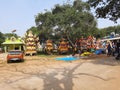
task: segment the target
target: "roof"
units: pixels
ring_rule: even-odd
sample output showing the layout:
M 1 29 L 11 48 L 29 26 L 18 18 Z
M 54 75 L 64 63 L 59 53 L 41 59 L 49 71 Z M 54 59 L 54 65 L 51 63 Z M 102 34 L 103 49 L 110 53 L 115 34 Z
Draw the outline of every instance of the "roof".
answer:
M 22 45 L 24 44 L 22 40 L 19 38 L 20 39 L 16 39 L 13 35 L 9 40 L 8 38 L 5 40 L 6 41 L 1 44 L 5 45 L 9 45 L 13 44 Z
M 25 44 L 22 42 L 3 42 L 2 44 L 4 45 L 13 44 Z
M 114 38 L 102 39 L 101 41 L 113 40 L 119 40 L 120 38 L 120 37 L 114 37 Z

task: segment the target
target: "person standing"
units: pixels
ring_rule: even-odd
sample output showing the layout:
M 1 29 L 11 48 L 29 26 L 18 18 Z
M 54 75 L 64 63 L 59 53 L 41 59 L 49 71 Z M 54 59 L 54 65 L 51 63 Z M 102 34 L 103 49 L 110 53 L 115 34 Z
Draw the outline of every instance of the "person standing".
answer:
M 107 56 L 110 56 L 112 53 L 112 45 L 111 41 L 107 41 L 108 44 L 107 49 Z
M 112 41 L 112 56 L 115 56 L 116 46 L 114 41 Z
M 117 43 L 117 50 L 118 56 L 117 54 L 116 60 L 119 60 L 120 56 L 120 40 L 118 40 Z

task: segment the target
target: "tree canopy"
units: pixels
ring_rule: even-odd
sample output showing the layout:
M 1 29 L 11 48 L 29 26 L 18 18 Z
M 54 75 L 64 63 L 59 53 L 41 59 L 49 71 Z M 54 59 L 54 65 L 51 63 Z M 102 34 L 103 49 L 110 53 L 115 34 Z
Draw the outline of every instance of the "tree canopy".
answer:
M 99 18 L 109 18 L 111 20 L 115 22 L 120 18 L 120 0 L 88 0 L 88 2 L 90 5 L 90 6 L 94 8 L 96 12 L 96 17 Z
M 6 38 L 11 38 L 13 35 L 16 39 L 18 36 L 18 35 L 14 33 L 5 33 L 4 36 Z
M 67 35 L 71 36 L 70 37 L 70 38 L 75 39 L 76 37 L 87 36 L 93 34 L 91 35 L 95 34 L 96 30 L 96 27 L 97 23 L 94 17 L 90 11 L 90 7 L 87 2 L 83 2 L 80 0 L 76 0 L 72 3 L 68 3 L 61 5 L 58 4 L 54 6 L 54 7 L 51 11 L 47 11 L 46 9 L 45 13 L 40 13 L 37 15 L 36 16 L 35 20 L 37 28 L 38 28 L 39 34 L 41 34 L 48 38 L 51 37 L 53 37 L 57 39 L 58 38 L 63 37 Z
M 108 36 L 113 32 L 116 34 L 120 34 L 120 25 L 116 26 L 110 26 L 105 28 L 99 29 L 99 34 L 100 32 L 101 37 Z

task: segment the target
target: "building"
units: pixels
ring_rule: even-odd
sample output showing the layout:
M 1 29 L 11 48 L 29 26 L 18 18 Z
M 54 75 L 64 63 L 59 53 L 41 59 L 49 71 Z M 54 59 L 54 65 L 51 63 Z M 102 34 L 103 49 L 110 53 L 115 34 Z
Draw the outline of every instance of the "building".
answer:
M 24 41 L 23 43 L 22 39 L 18 38 L 15 38 L 13 35 L 9 40 L 8 38 L 5 40 L 6 41 L 1 44 L 4 46 L 4 51 L 7 52 L 11 50 L 22 50 L 23 52 L 24 48 Z

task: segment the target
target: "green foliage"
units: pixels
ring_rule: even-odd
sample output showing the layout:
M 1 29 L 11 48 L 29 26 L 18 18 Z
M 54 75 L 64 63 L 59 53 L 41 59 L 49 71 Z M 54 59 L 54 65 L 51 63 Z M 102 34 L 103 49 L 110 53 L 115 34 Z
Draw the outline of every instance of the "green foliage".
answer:
M 50 11 L 45 11 L 45 13 L 40 13 L 36 16 L 35 21 L 37 26 L 37 30 L 38 30 L 40 35 L 42 34 L 43 36 L 47 38 L 51 38 L 60 39 L 61 37 L 65 37 L 68 36 L 74 40 L 74 39 L 78 37 L 92 35 L 96 33 L 96 27 L 97 23 L 94 17 L 90 12 L 90 8 L 88 4 L 84 2 L 83 2 L 80 0 L 75 0 L 72 4 L 70 3 L 65 4 L 61 5 L 58 4 L 54 6 L 54 8 Z
M 120 34 L 120 25 L 116 26 L 112 26 L 105 28 L 100 29 L 96 30 L 99 31 L 95 34 L 98 35 L 99 33 L 100 37 L 101 38 L 105 36 L 108 36 L 112 33 L 110 32 L 115 32 L 115 34 Z
M 120 1 L 118 0 L 88 0 L 88 2 L 92 8 L 93 6 L 96 11 L 96 17 L 101 18 L 109 18 L 111 20 L 115 22 L 120 18 Z
M 0 32 L 0 47 L 2 47 L 2 44 L 5 40 L 4 34 Z
M 10 39 L 13 35 L 16 39 L 18 37 L 17 34 L 12 33 L 8 33 L 4 34 L 0 32 L 0 47 L 4 47 L 2 45 L 3 42 L 5 42 L 5 39 Z
M 4 36 L 6 38 L 11 38 L 13 36 L 16 38 L 20 37 L 16 34 L 12 33 L 5 33 Z
M 35 26 L 31 27 L 31 28 L 27 30 L 27 32 L 32 31 L 33 33 L 34 34 L 39 35 L 39 31 L 38 31 L 37 27 L 33 27 Z

